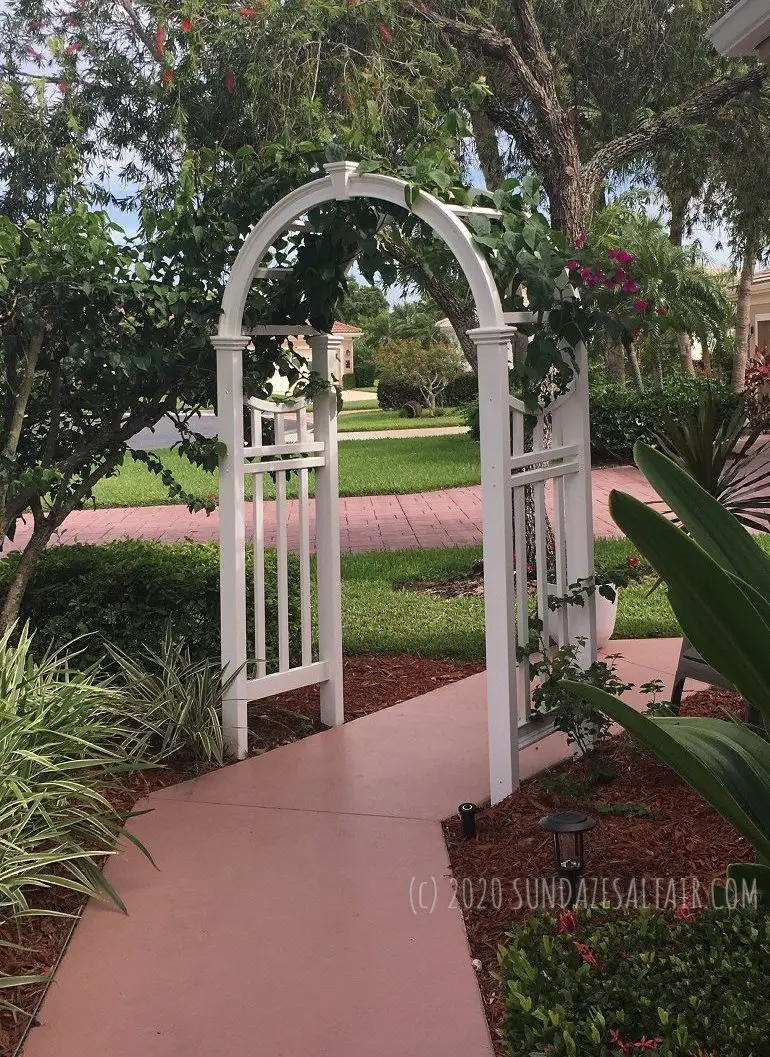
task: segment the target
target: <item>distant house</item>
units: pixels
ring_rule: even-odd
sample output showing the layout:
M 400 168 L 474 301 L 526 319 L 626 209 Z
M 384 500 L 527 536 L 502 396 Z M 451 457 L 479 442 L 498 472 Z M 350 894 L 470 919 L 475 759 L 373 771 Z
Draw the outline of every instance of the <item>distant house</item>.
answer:
M 359 328 L 342 322 L 334 322 L 331 334 L 343 337 L 341 353 L 334 368 L 334 374 L 337 384 L 342 385 L 345 376 L 354 374 L 354 341 L 364 333 Z M 311 350 L 306 338 L 302 336 L 296 336 L 291 338 L 293 348 L 296 353 L 309 361 L 311 356 Z M 272 380 L 274 394 L 281 394 L 287 391 L 287 380 L 276 373 Z
M 770 349 L 770 269 L 765 269 L 756 272 L 752 282 L 750 298 L 750 348 Z

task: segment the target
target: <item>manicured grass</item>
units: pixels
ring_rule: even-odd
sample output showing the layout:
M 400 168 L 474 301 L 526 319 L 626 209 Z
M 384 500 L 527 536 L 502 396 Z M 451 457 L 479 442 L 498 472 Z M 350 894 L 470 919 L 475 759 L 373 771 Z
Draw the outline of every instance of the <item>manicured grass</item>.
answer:
M 352 654 L 412 652 L 428 657 L 480 660 L 484 659 L 484 614 L 482 597 L 450 599 L 437 598 L 412 590 L 403 590 L 393 585 L 406 581 L 438 581 L 468 575 L 473 563 L 481 557 L 481 547 L 472 546 L 438 550 L 407 550 L 392 552 L 368 552 L 343 557 L 343 636 L 346 651 Z M 631 585 L 620 592 L 616 638 L 668 637 L 681 634 L 664 589 L 660 587 L 650 595 L 650 583 Z M 621 564 L 633 550 L 626 540 L 602 539 L 595 541 L 597 567 Z
M 379 403 L 377 399 L 365 400 L 356 401 L 356 400 L 345 399 L 345 395 L 343 392 L 343 411 L 358 410 L 379 410 Z
M 342 442 L 339 448 L 340 494 L 344 496 L 403 494 L 478 484 L 480 480 L 479 445 L 468 437 L 457 435 L 421 438 L 413 437 Z M 143 465 L 128 457 L 116 476 L 100 482 L 95 489 L 97 507 L 141 506 L 172 503 L 162 482 Z M 202 499 L 218 489 L 217 474 L 206 473 L 172 451 L 162 451 L 157 453 L 188 494 Z M 274 496 L 274 486 L 268 477 L 265 483 L 265 496 Z M 296 496 L 296 478 L 289 481 L 289 495 Z M 250 480 L 246 491 L 250 496 Z M 314 486 L 311 474 L 311 494 Z
M 338 419 L 338 432 L 388 430 L 393 429 L 406 430 L 420 428 L 438 428 L 452 426 L 466 426 L 467 411 L 460 408 L 448 408 L 444 414 L 433 417 L 426 414 L 416 418 L 405 418 L 395 411 L 354 412 L 354 411 L 343 412 Z

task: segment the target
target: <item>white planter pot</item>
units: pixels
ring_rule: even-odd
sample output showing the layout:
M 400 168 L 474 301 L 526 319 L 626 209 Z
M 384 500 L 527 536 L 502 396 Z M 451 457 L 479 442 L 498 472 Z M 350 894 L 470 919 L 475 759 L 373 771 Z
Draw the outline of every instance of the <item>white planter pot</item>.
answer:
M 610 640 L 616 624 L 618 601 L 618 588 L 615 586 L 615 598 L 611 601 L 599 593 L 598 588 L 595 593 L 596 607 L 596 623 L 597 647 L 606 646 Z
M 608 644 L 614 631 L 617 617 L 618 595 L 618 588 L 615 587 L 615 597 L 612 601 L 600 594 L 598 588 L 595 593 L 596 625 L 597 649 Z M 548 597 L 556 597 L 556 584 L 549 584 L 549 588 L 553 586 L 553 594 Z

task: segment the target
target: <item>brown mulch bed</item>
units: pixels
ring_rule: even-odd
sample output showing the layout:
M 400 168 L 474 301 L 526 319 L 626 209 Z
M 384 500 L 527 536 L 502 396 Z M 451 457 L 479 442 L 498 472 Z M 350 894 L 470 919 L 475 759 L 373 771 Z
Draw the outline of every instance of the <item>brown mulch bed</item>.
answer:
M 472 957 L 482 963 L 477 974 L 497 1053 L 504 1054 L 497 1032 L 505 1016 L 496 979 L 497 952 L 513 922 L 526 918 L 528 896 L 538 897 L 535 879 L 554 878 L 552 837 L 538 828 L 539 818 L 555 810 L 580 808 L 600 819 L 597 827 L 586 836 L 586 891 L 590 902 L 594 879 L 619 879 L 632 907 L 630 881 L 636 878 L 636 893 L 641 906 L 641 879 L 654 886 L 654 878 L 697 879 L 704 886 L 724 876 L 728 863 L 752 858 L 751 849 L 699 796 L 627 734 L 612 737 L 604 754 L 618 771 L 613 781 L 597 786 L 587 799 L 564 799 L 541 789 L 542 775 L 524 782 L 520 790 L 499 804 L 479 811 L 477 839 L 466 841 L 461 838 L 459 820 L 446 820 L 444 828 L 458 901 L 463 911 Z M 681 715 L 720 716 L 725 708 L 741 714 L 740 697 L 728 691 L 708 690 L 684 698 Z M 651 815 L 638 818 L 598 813 L 595 804 L 644 805 Z M 584 761 L 562 765 L 557 771 L 583 781 L 587 770 Z M 614 889 L 610 886 L 605 897 L 615 900 Z M 597 888 L 596 902 L 602 900 L 602 888 Z M 668 892 L 665 884 L 661 889 L 663 900 Z
M 483 664 L 427 659 L 414 655 L 398 655 L 344 658 L 344 683 L 346 720 L 350 721 L 428 692 L 439 687 L 483 670 Z M 7 975 L 51 975 L 63 951 L 75 921 L 86 901 L 78 894 L 50 888 L 38 890 L 30 900 L 43 914 L 0 929 L 0 939 L 20 945 L 26 949 L 19 951 L 0 947 L 0 973 Z M 310 687 L 252 704 L 249 711 L 250 753 L 257 754 L 294 741 L 324 729 L 320 722 L 318 687 Z M 0 992 L 0 997 L 19 1006 L 21 1014 L 0 1009 L 0 1057 L 13 1056 L 45 989 L 42 985 Z M 155 790 L 190 779 L 196 773 L 188 766 L 175 762 L 168 767 L 132 776 L 123 792 L 111 794 L 111 798 L 121 810 L 130 811 L 135 803 Z M 69 915 L 65 917 L 45 916 L 45 912 Z

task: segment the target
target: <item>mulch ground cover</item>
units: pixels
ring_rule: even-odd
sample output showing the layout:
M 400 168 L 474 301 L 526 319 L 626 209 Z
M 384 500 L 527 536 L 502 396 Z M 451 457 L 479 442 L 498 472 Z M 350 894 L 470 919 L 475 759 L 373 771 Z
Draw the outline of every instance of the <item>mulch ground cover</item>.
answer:
M 483 670 L 483 664 L 435 660 L 406 654 L 397 655 L 344 658 L 344 685 L 346 720 L 351 721 Z M 30 903 L 43 913 L 0 928 L 0 940 L 19 945 L 21 950 L 0 946 L 0 974 L 52 976 L 85 901 L 79 894 L 49 887 L 30 894 Z M 319 719 L 319 687 L 308 687 L 252 704 L 249 711 L 250 753 L 256 755 L 324 729 Z M 15 1057 L 44 992 L 44 984 L 0 992 L 0 997 L 18 1006 L 20 1013 L 0 1009 L 0 1057 Z M 109 795 L 122 811 L 130 811 L 135 803 L 155 790 L 193 778 L 196 772 L 183 762 L 172 761 L 169 766 L 131 776 L 124 790 Z
M 450 818 L 444 826 L 457 899 L 463 913 L 482 995 L 498 1055 L 504 1052 L 498 1033 L 504 1017 L 496 974 L 497 952 L 513 922 L 524 921 L 531 905 L 549 901 L 554 869 L 552 837 L 537 826 L 541 817 L 561 808 L 583 810 L 597 818 L 599 823 L 586 837 L 585 896 L 588 902 L 605 900 L 631 908 L 658 904 L 670 907 L 692 899 L 694 878 L 700 900 L 706 900 L 711 882 L 724 878 L 727 864 L 753 858 L 751 849 L 699 796 L 627 734 L 612 738 L 603 752 L 614 766 L 617 777 L 585 794 L 578 791 L 587 778 L 585 761 L 570 762 L 551 772 L 544 783 L 542 775 L 524 782 L 520 790 L 499 804 L 477 812 L 477 838 L 463 841 L 458 820 Z M 722 716 L 726 708 L 740 715 L 740 699 L 733 693 L 709 689 L 684 698 L 681 715 Z M 572 787 L 567 799 L 553 789 Z

